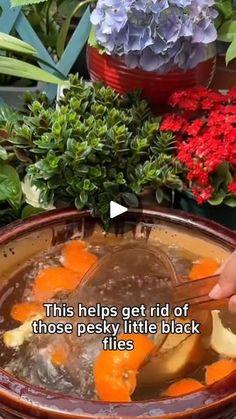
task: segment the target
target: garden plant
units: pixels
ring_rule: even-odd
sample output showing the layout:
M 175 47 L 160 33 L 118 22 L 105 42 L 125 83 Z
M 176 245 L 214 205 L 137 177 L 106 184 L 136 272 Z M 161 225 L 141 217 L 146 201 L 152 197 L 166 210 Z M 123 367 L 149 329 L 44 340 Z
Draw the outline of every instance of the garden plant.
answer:
M 173 156 L 174 137 L 172 133 L 159 133 L 160 118 L 153 116 L 147 103 L 140 99 L 140 93 L 136 92 L 131 95 L 121 96 L 99 84 L 88 85 L 76 76 L 70 78 L 71 87 L 65 90 L 57 110 L 48 105 L 44 97 L 29 104 L 29 113 L 22 117 L 19 123 L 14 125 L 9 134 L 9 140 L 17 157 L 25 167 L 26 182 L 23 186 L 26 195 L 32 196 L 32 186 L 40 191 L 39 201 L 34 203 L 35 207 L 54 207 L 73 206 L 79 209 L 88 208 L 106 223 L 109 217 L 109 204 L 111 199 L 135 208 L 139 205 L 140 194 L 147 188 L 152 189 L 159 204 L 166 200 L 170 200 L 172 190 L 181 189 L 182 185 L 179 175 L 181 171 L 180 166 Z M 32 204 L 32 198 L 28 198 L 28 202 Z

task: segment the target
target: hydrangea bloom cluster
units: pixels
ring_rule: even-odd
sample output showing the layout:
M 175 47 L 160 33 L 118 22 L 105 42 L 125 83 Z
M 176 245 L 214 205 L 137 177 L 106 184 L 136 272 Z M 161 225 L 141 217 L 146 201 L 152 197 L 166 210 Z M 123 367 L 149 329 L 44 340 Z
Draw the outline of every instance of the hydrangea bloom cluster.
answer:
M 132 68 L 138 67 L 148 71 L 166 72 L 176 68 L 185 69 L 191 69 L 207 58 L 207 46 L 216 40 L 217 34 L 214 23 L 217 13 L 214 9 L 214 0 L 98 0 L 97 5 L 91 16 L 91 21 L 95 28 L 96 40 L 99 46 L 103 48 L 108 55 L 123 57 L 127 65 Z
M 219 204 L 223 202 L 231 206 L 236 207 L 236 88 L 224 94 L 200 87 L 178 92 L 173 94 L 170 99 L 170 103 L 176 111 L 172 114 L 167 115 L 163 120 L 161 130 L 175 133 L 177 141 L 177 155 L 179 160 L 186 170 L 186 186 L 187 190 L 192 192 L 196 200 L 200 205 L 209 200 L 215 204 Z

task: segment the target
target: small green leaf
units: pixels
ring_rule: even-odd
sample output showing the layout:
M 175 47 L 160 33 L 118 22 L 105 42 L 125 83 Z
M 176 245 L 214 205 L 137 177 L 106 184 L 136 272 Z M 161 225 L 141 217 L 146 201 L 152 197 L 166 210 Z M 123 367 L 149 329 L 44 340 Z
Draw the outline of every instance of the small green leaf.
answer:
M 228 65 L 232 60 L 236 58 L 236 33 L 234 37 L 234 38 L 229 47 L 226 53 L 226 65 Z
M 0 164 L 0 201 L 5 202 L 3 201 L 7 201 L 14 208 L 18 210 L 20 206 L 22 201 L 22 196 L 21 183 L 18 174 L 14 168 L 12 166 L 4 164 Z
M 224 204 L 226 205 L 233 208 L 236 208 L 236 197 L 227 197 L 226 199 L 225 197 Z
M 40 3 L 47 1 L 48 0 L 11 0 L 11 5 L 12 7 L 23 6 L 27 6 Z
M 134 208 L 137 208 L 139 205 L 139 201 L 136 195 L 132 193 L 122 193 L 122 197 L 124 200 L 127 206 Z
M 8 154 L 4 147 L 0 146 L 0 159 L 3 160 L 7 160 L 8 158 Z
M 219 177 L 222 180 L 221 185 L 222 187 L 222 183 L 225 183 L 226 185 L 231 182 L 232 182 L 233 179 L 230 171 L 230 167 L 228 162 L 223 162 L 218 168 L 216 173 L 218 178 Z M 219 183 L 218 186 L 219 188 Z
M 77 209 L 83 209 L 87 203 L 88 199 L 88 194 L 84 191 L 82 191 L 79 196 L 75 198 L 75 205 Z
M 29 205 L 27 205 L 27 207 L 26 205 L 22 211 L 21 216 L 22 220 L 23 219 L 27 218 L 31 216 L 36 215 L 45 211 L 44 209 L 39 208 L 35 208 Z
M 164 198 L 164 194 L 162 189 L 161 188 L 157 188 L 155 193 L 156 199 L 156 201 L 159 203 L 157 204 L 161 204 Z
M 84 191 L 83 190 L 80 194 L 80 201 L 83 206 L 85 206 L 88 200 L 88 194 Z
M 92 26 L 88 40 L 88 45 L 90 45 L 92 47 L 97 47 L 96 33 L 96 29 L 95 26 Z
M 216 196 L 209 200 L 208 202 L 213 206 L 217 206 L 223 203 L 224 199 L 224 194 L 221 195 L 217 196 Z
M 223 23 L 218 32 L 218 39 L 219 41 L 228 42 L 232 42 L 236 35 L 236 21 L 227 21 Z

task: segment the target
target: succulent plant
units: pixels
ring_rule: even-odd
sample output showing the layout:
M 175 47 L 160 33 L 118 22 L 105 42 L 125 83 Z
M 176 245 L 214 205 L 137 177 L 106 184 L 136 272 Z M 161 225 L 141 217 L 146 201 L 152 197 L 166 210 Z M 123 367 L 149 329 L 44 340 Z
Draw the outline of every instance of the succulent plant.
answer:
M 24 153 L 24 158 L 30 159 L 32 163 L 28 166 L 27 171 L 33 186 L 40 190 L 40 202 L 44 208 L 46 204 L 53 203 L 56 207 L 67 206 L 74 206 L 79 209 L 89 208 L 95 216 L 99 216 L 106 223 L 109 217 L 109 202 L 113 200 L 131 206 L 139 206 L 138 196 L 146 187 L 155 189 L 157 199 L 159 203 L 169 196 L 172 189 L 179 189 L 183 186 L 178 175 L 180 170 L 173 156 L 174 136 L 168 133 L 159 133 L 160 118 L 153 117 L 147 103 L 140 98 L 140 92 L 136 92 L 130 95 L 120 96 L 111 89 L 97 84 L 88 84 L 76 76 L 71 76 L 70 81 L 70 88 L 65 90 L 57 110 L 47 105 L 43 99 L 35 101 L 29 106 L 30 113 L 23 118 L 23 123 L 13 130 L 10 141 L 14 144 L 16 153 Z

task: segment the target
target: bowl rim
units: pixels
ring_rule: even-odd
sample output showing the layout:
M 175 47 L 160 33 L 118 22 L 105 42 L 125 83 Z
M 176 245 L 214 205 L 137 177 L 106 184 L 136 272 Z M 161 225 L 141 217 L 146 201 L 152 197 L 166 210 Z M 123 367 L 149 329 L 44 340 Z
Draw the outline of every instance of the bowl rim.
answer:
M 85 400 L 42 389 L 18 379 L 0 368 L 0 403 L 7 412 L 20 415 L 28 414 L 32 417 L 46 418 L 90 418 L 95 417 L 118 418 L 128 418 L 138 416 L 142 419 L 151 417 L 166 418 L 188 418 L 191 412 L 195 414 L 214 410 L 236 400 L 236 371 L 221 381 L 194 393 L 176 398 L 127 403 L 115 403 Z M 142 221 L 150 225 L 155 218 L 163 222 L 197 230 L 207 236 L 213 238 L 230 250 L 234 250 L 236 246 L 236 233 L 210 220 L 181 211 L 153 207 L 143 209 L 131 209 L 117 219 L 118 223 L 136 218 L 138 222 Z M 80 211 L 73 209 L 62 209 L 50 211 L 31 217 L 26 220 L 20 220 L 0 229 L 0 245 L 4 245 L 21 236 L 47 226 L 65 222 L 69 224 L 79 219 L 91 217 L 91 211 Z
M 219 241 L 227 246 L 231 245 L 232 251 L 236 246 L 236 230 L 233 231 L 216 222 L 200 216 L 183 211 L 170 208 L 155 208 L 151 205 L 143 209 L 130 209 L 119 217 L 118 222 L 116 218 L 113 223 L 119 222 L 130 216 L 136 217 L 138 221 L 143 221 L 146 223 L 148 218 L 156 218 L 163 222 L 181 226 L 187 228 L 192 228 Z M 68 223 L 72 222 L 70 218 L 77 219 L 92 217 L 90 210 L 78 210 L 71 208 L 66 209 L 59 209 L 46 211 L 23 220 L 21 219 L 0 228 L 0 245 L 5 244 L 10 240 L 15 239 L 20 234 L 31 232 L 37 228 L 41 228 L 45 226 L 49 223 L 54 224 L 67 221 Z

